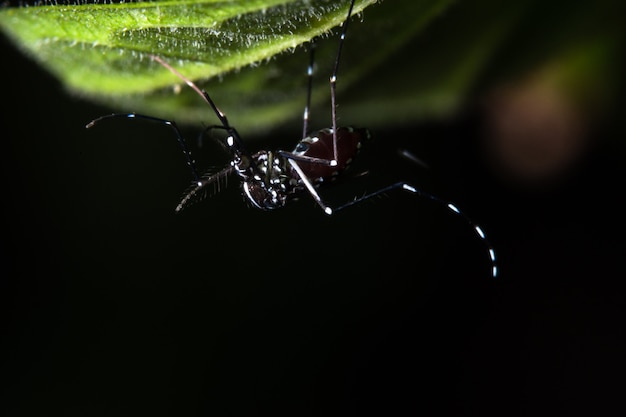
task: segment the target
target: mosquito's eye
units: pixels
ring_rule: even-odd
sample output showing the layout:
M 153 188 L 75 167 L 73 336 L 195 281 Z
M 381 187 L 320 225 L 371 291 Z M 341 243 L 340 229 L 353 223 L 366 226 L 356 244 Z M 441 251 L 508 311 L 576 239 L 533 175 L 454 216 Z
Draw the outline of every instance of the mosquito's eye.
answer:
M 295 153 L 302 153 L 306 152 L 309 148 L 309 144 L 304 142 L 299 142 L 295 148 Z
M 250 160 L 248 157 L 244 156 L 243 156 L 237 160 L 236 164 L 240 170 L 245 170 L 249 168 L 250 164 Z

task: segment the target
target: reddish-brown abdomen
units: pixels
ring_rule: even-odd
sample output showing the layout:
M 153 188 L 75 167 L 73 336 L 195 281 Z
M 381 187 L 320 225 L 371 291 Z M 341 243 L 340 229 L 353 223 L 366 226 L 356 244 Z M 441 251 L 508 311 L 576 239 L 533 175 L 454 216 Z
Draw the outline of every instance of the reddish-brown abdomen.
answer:
M 302 161 L 297 162 L 310 180 L 320 182 L 329 180 L 347 168 L 358 151 L 361 146 L 362 142 L 366 141 L 371 137 L 369 131 L 365 129 L 355 129 L 351 127 L 342 127 L 337 129 L 337 166 L 329 166 L 321 163 Z M 329 161 L 334 160 L 333 138 L 332 129 L 322 129 L 306 138 L 302 139 L 295 148 L 293 153 L 300 156 L 323 159 Z

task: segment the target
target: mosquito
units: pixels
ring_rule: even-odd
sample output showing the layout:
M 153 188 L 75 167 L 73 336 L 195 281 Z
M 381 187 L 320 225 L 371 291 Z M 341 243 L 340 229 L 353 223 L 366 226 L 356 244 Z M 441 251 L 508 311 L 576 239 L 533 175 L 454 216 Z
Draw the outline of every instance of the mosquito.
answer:
M 354 199 L 335 207 L 328 205 L 317 191 L 322 185 L 330 182 L 346 170 L 364 142 L 370 141 L 371 135 L 367 128 L 337 127 L 337 114 L 336 89 L 340 59 L 355 1 L 351 0 L 346 18 L 341 27 L 338 47 L 330 80 L 331 114 L 331 127 L 312 132 L 308 129 L 310 112 L 315 44 L 311 44 L 310 62 L 307 68 L 308 86 L 303 118 L 302 138 L 291 151 L 277 150 L 261 150 L 252 154 L 246 147 L 239 133 L 229 122 L 225 114 L 219 109 L 210 95 L 160 57 L 150 54 L 151 59 L 168 70 L 195 91 L 211 108 L 221 124 L 207 127 L 203 134 L 215 129 L 224 131 L 225 138 L 220 141 L 232 158 L 229 165 L 216 172 L 199 173 L 181 132 L 174 121 L 133 113 L 114 113 L 96 118 L 87 124 L 85 128 L 91 128 L 105 119 L 116 118 L 139 119 L 166 125 L 172 129 L 185 157 L 193 178 L 192 185 L 186 192 L 175 210 L 179 212 L 206 195 L 208 187 L 219 185 L 220 182 L 234 175 L 240 179 L 243 194 L 254 207 L 267 211 L 281 208 L 301 195 L 308 193 L 325 214 L 330 216 L 344 209 L 361 203 L 374 197 L 396 190 L 402 190 L 433 201 L 466 220 L 486 246 L 491 264 L 491 275 L 496 278 L 498 272 L 494 250 L 481 227 L 455 205 L 420 189 L 407 182 L 400 181 Z

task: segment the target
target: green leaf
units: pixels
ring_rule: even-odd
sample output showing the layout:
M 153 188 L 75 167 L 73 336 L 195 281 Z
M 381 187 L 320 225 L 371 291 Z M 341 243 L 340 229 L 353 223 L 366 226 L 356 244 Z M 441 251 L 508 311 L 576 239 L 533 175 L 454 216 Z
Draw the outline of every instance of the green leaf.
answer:
M 214 95 L 221 108 L 237 110 L 236 120 L 261 129 L 274 126 L 293 116 L 293 106 L 303 107 L 308 56 L 305 52 L 280 54 L 279 59 L 269 59 L 326 33 L 344 22 L 349 1 L 322 0 L 186 0 L 62 6 L 47 6 L 5 9 L 0 12 L 0 26 L 26 52 L 55 74 L 70 90 L 108 103 L 112 106 L 126 105 L 125 111 L 153 112 L 182 121 L 200 121 L 211 117 L 206 104 L 191 91 L 184 89 L 181 94 L 173 94 L 171 87 L 181 81 L 147 57 L 152 53 L 161 56 L 189 78 L 199 82 Z M 369 14 L 354 18 L 341 66 L 340 91 L 382 63 L 428 22 L 451 4 L 452 0 L 429 0 L 420 2 L 408 1 L 402 11 L 391 0 L 375 6 Z M 327 39 L 318 49 L 318 71 L 327 80 L 339 39 Z M 318 82 L 314 94 L 314 103 L 328 99 L 328 82 Z M 355 16 L 377 0 L 362 0 L 355 2 Z M 406 13 L 405 22 L 400 25 L 393 23 L 400 13 Z M 201 82 L 217 75 L 223 76 L 224 82 Z
M 338 47 L 337 27 L 344 22 L 349 0 L 164 0 L 160 1 L 7 8 L 0 10 L 0 27 L 23 50 L 56 75 L 70 91 L 110 105 L 114 111 L 143 113 L 184 122 L 212 124 L 217 122 L 209 107 L 195 92 L 184 86 L 179 78 L 149 59 L 149 54 L 157 54 L 209 92 L 234 125 L 250 134 L 301 122 L 306 93 L 307 47 L 298 47 L 318 37 L 311 128 L 329 126 L 329 78 Z M 615 67 L 615 53 L 621 49 L 624 31 L 614 0 L 600 0 L 591 4 L 582 0 L 549 3 L 533 0 L 504 3 L 497 0 L 459 2 L 452 0 L 358 0 L 342 54 L 337 85 L 340 123 L 380 128 L 392 124 L 406 124 L 427 118 L 444 117 L 456 110 L 486 75 L 495 80 L 540 67 L 555 56 L 590 56 L 584 49 L 613 38 L 605 54 L 591 54 L 603 58 L 572 72 L 569 60 L 560 67 L 576 76 L 569 85 L 589 85 L 588 90 L 596 90 L 591 80 L 606 79 L 596 73 L 598 69 Z
M 344 21 L 348 3 L 323 0 L 304 1 L 285 0 L 184 0 L 128 3 L 30 7 L 4 10 L 0 18 L 0 25 L 28 51 L 60 77 L 70 88 L 89 94 L 125 94 L 148 91 L 172 84 L 171 74 L 154 67 L 146 58 L 148 54 L 156 54 L 183 65 L 186 76 L 193 79 L 208 78 L 264 60 L 326 32 Z M 355 6 L 356 13 L 377 0 L 361 0 Z

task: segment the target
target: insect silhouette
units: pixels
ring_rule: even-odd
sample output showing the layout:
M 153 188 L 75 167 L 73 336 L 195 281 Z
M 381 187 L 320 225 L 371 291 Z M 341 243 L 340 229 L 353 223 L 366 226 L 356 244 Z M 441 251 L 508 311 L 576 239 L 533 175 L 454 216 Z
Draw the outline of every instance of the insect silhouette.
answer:
M 402 190 L 433 201 L 466 220 L 487 247 L 493 278 L 498 274 L 494 251 L 481 228 L 453 204 L 445 201 L 406 182 L 397 182 L 335 207 L 328 206 L 317 190 L 344 172 L 358 152 L 362 144 L 370 139 L 370 132 L 366 129 L 337 126 L 337 115 L 336 88 L 340 59 L 355 1 L 351 0 L 346 18 L 342 25 L 338 47 L 330 80 L 331 114 L 331 127 L 310 133 L 308 129 L 314 61 L 314 43 L 311 48 L 310 61 L 307 69 L 308 83 L 307 96 L 303 116 L 303 131 L 302 138 L 291 151 L 277 150 L 273 151 L 263 150 L 253 153 L 249 152 L 235 127 L 231 126 L 226 116 L 217 106 L 210 95 L 158 56 L 150 55 L 151 59 L 167 69 L 185 83 L 207 102 L 221 123 L 207 127 L 203 133 L 216 129 L 225 131 L 225 138 L 222 143 L 232 158 L 229 165 L 216 172 L 199 173 L 181 132 L 174 121 L 132 113 L 116 113 L 102 116 L 91 121 L 85 127 L 90 128 L 106 119 L 115 118 L 141 119 L 166 125 L 172 129 L 181 147 L 193 177 L 193 182 L 176 208 L 177 213 L 194 202 L 204 198 L 208 188 L 231 176 L 239 176 L 243 194 L 254 207 L 265 211 L 281 208 L 300 195 L 308 193 L 326 215 L 332 215 L 348 207 L 353 206 L 377 196 L 396 190 Z

